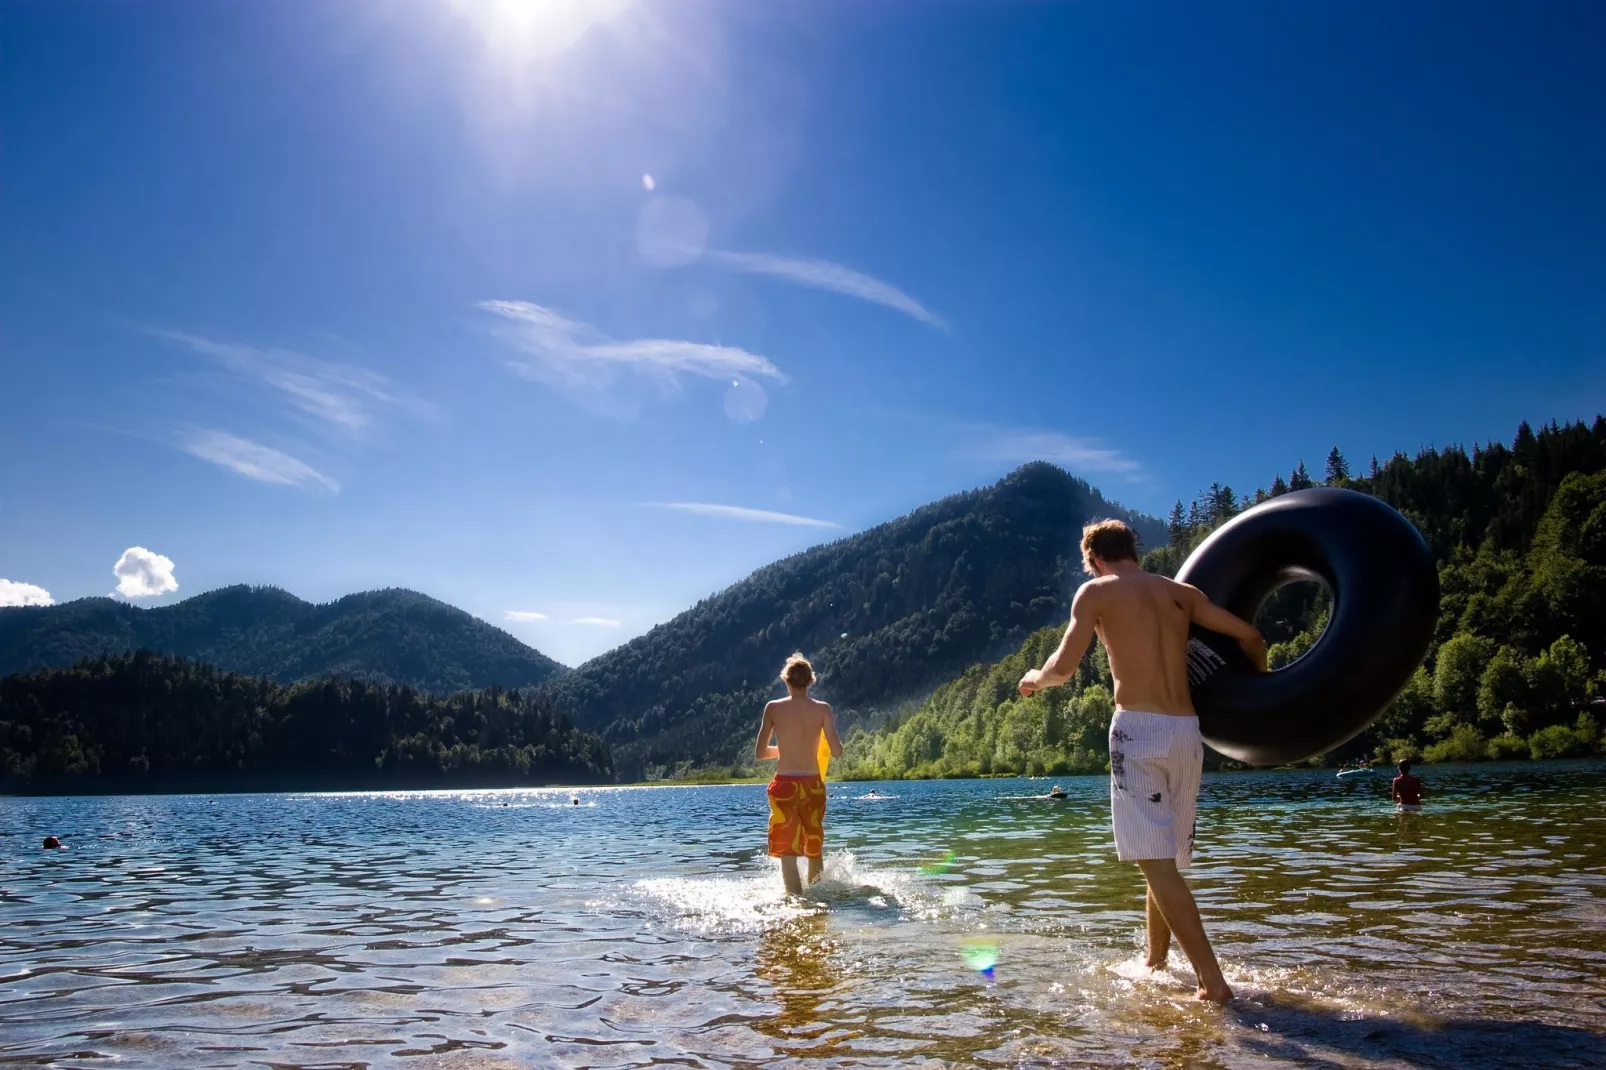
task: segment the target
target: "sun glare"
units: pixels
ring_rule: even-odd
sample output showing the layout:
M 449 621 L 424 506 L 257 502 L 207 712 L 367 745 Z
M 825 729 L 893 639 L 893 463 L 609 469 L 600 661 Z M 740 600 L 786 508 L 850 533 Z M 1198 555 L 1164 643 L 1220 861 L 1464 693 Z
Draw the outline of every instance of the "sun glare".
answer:
M 575 44 L 593 27 L 608 22 L 629 4 L 630 0 L 446 0 L 451 7 L 474 24 L 493 51 L 526 59 L 539 59 L 559 55 Z

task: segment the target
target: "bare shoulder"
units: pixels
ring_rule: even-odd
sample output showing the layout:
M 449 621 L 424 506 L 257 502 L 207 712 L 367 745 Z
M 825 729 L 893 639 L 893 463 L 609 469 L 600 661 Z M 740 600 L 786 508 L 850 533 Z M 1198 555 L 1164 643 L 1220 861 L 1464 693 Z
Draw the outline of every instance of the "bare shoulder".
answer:
M 1173 598 L 1185 605 L 1192 605 L 1205 598 L 1204 594 L 1197 587 L 1162 576 L 1153 577 L 1164 585 Z
M 1085 605 L 1095 604 L 1106 597 L 1117 577 L 1113 576 L 1103 576 L 1089 579 L 1079 587 L 1074 597 L 1074 602 Z
M 809 699 L 814 707 L 823 714 L 828 715 L 832 714 L 832 707 L 826 702 L 816 699 Z

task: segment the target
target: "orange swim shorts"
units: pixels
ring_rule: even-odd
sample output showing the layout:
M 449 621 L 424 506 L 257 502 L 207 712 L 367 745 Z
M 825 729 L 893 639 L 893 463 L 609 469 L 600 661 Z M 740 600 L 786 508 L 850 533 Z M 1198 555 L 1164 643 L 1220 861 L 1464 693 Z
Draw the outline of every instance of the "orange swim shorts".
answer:
M 768 785 L 767 792 L 770 808 L 768 832 L 768 852 L 770 856 L 802 856 L 820 858 L 823 852 L 823 822 L 826 805 L 826 789 L 820 776 L 792 775 L 778 775 Z

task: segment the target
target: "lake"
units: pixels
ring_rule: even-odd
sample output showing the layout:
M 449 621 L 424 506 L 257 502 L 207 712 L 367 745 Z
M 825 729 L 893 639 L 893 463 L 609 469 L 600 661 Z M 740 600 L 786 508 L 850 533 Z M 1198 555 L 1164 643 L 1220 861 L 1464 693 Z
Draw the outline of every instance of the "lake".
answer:
M 1062 778 L 1069 800 L 1033 799 L 1050 781 L 1002 780 L 830 785 L 826 879 L 805 902 L 788 902 L 763 847 L 766 810 L 762 786 L 576 789 L 507 791 L 0 799 L 0 1062 L 81 1067 L 577 1067 L 834 1065 L 861 1067 L 1584 1067 L 1606 1062 L 1606 762 L 1423 767 L 1428 806 L 1419 815 L 1393 812 L 1384 771 L 1337 779 L 1332 770 L 1212 774 L 1204 778 L 1192 883 L 1238 1001 L 1226 1009 L 1196 1004 L 1180 949 L 1160 976 L 1142 970 L 1142 881 L 1113 856 L 1104 777 Z M 60 834 L 67 850 L 40 851 L 43 835 Z

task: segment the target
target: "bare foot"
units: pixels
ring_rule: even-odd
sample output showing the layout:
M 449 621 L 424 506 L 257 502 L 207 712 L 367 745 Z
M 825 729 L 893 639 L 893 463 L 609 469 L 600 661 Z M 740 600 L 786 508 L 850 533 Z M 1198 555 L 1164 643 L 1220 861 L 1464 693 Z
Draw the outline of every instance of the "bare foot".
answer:
M 1234 996 L 1230 988 L 1223 982 L 1217 987 L 1210 987 L 1200 986 L 1196 993 L 1196 1000 L 1203 1001 L 1208 1001 L 1224 1005 L 1232 1000 Z
M 1150 959 L 1146 960 L 1145 964 L 1146 968 L 1152 971 L 1158 970 L 1162 970 L 1168 965 L 1168 958 L 1162 958 L 1157 961 Z

